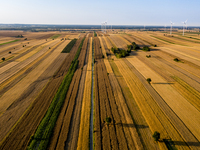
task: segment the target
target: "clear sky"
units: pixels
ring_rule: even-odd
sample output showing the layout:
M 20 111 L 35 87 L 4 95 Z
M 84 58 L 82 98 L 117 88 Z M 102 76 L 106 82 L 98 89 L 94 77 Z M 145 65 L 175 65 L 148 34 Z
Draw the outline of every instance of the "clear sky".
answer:
M 178 26 L 182 25 L 181 21 L 182 22 L 188 19 L 188 26 L 200 26 L 200 0 L 102 0 L 100 1 L 94 0 L 32 0 L 0 0 L 0 23 L 9 23 L 32 24 L 74 24 L 95 25 L 99 25 L 106 20 L 108 24 L 117 25 L 165 25 L 170 26 L 170 20 Z

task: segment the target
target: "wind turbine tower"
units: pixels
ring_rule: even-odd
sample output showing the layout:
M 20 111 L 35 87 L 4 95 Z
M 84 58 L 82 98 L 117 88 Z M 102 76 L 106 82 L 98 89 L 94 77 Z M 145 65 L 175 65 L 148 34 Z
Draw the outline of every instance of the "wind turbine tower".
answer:
M 172 25 L 175 24 L 170 21 L 171 23 L 171 25 L 170 36 L 172 32 Z
M 103 24 L 105 24 L 105 32 L 106 34 L 106 29 L 107 21 Z
M 187 26 L 186 25 L 187 19 L 186 21 L 181 23 L 183 23 L 183 37 L 184 35 L 184 24 L 186 28 Z

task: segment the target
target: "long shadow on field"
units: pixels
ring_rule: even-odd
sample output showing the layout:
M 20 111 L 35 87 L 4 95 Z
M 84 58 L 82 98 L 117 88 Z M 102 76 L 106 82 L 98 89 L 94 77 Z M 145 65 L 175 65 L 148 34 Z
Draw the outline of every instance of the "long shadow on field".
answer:
M 158 83 L 154 82 L 156 83 L 150 83 L 153 84 L 175 84 L 173 83 L 168 83 L 156 82 Z
M 188 142 L 186 143 L 190 146 L 195 146 L 200 147 L 200 142 Z M 185 145 L 185 142 L 179 141 L 174 141 L 172 142 L 176 145 Z
M 143 125 L 139 125 L 129 124 L 123 123 L 125 124 L 120 124 L 125 127 L 130 127 L 143 128 L 149 128 L 149 126 Z

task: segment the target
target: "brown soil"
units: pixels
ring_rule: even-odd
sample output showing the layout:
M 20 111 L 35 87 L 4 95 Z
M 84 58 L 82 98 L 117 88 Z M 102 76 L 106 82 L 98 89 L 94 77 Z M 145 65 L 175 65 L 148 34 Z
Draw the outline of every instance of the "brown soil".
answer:
M 0 146 L 0 149 L 25 149 L 28 145 L 30 138 L 31 135 L 33 135 L 37 128 L 40 122 L 44 116 L 53 98 L 63 79 L 65 74 L 66 74 L 73 59 L 75 55 L 82 38 L 80 38 L 76 43 L 69 54 L 64 61 L 57 71 L 54 76 L 45 87 L 34 101 L 29 107 L 21 118 L 18 122 L 13 128 L 11 132 L 6 137 L 3 141 Z
M 122 126 L 122 122 L 116 103 L 115 99 L 109 79 L 107 73 L 105 65 L 103 60 L 101 56 L 102 56 L 102 52 L 100 48 L 100 44 L 99 40 L 96 36 L 94 39 L 95 59 L 95 130 L 95 149 L 128 149 L 129 144 L 126 138 L 124 130 Z M 109 124 L 106 123 L 105 120 L 106 117 L 111 117 L 111 123 Z M 134 149 L 133 146 L 132 149 Z
M 83 72 L 81 68 L 84 66 L 85 62 L 86 52 L 87 48 L 88 38 L 86 38 L 83 44 L 81 52 L 79 58 L 78 57 L 79 62 L 78 67 L 72 79 L 69 89 L 67 93 L 65 102 L 64 103 L 60 114 L 57 121 L 56 125 L 54 129 L 53 135 L 50 142 L 49 149 L 56 149 L 60 150 L 65 149 L 76 149 L 77 145 L 79 130 L 80 119 L 82 99 L 84 87 L 85 73 L 86 72 Z M 82 76 L 83 78 L 80 77 Z

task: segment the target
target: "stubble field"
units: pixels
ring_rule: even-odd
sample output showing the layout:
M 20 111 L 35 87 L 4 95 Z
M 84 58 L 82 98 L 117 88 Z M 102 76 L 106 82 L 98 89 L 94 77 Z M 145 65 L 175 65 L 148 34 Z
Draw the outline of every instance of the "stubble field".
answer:
M 37 33 L 17 31 L 0 31 L 0 56 L 6 60 L 1 59 L 0 66 L 0 149 L 56 149 L 60 150 L 69 149 L 94 149 L 98 150 L 105 149 L 121 150 L 128 149 L 148 149 L 152 150 L 157 149 L 200 149 L 200 43 L 197 37 L 193 34 L 187 33 L 183 36 L 178 32 L 173 33 L 173 36 L 160 32 L 127 30 L 122 34 L 108 30 L 106 34 L 98 31 L 96 35 L 92 31 L 84 33 L 56 32 Z M 132 49 L 126 57 L 118 58 L 115 51 L 111 51 L 112 47 L 119 51 L 123 50 L 128 51 L 127 45 L 131 45 L 133 41 L 141 48 L 136 50 Z M 75 37 L 77 40 L 74 45 L 68 47 L 69 53 L 62 53 L 62 51 Z M 155 131 L 160 133 L 160 140 L 155 142 L 152 136 Z M 148 46 L 150 51 L 141 50 L 144 46 Z M 51 113 L 56 115 L 48 118 Z M 147 82 L 147 78 L 151 79 L 150 83 Z M 24 35 L 20 39 L 18 35 Z M 67 87 L 64 93 L 61 91 Z

